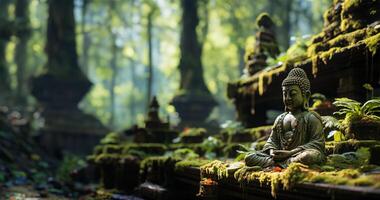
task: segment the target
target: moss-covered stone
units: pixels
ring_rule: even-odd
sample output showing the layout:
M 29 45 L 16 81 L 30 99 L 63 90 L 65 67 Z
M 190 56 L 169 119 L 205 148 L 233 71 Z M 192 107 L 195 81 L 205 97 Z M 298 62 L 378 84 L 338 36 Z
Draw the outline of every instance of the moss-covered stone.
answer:
M 190 159 L 188 160 L 184 160 L 180 161 L 175 164 L 175 171 L 183 171 L 187 168 L 194 167 L 200 167 L 207 164 L 211 162 L 211 160 L 199 159 Z
M 165 145 L 157 143 L 143 143 L 139 144 L 128 144 L 124 146 L 123 153 L 127 153 L 132 150 L 136 151 L 140 151 L 146 153 L 146 154 L 157 155 L 162 155 L 166 152 L 167 148 Z
M 376 35 L 366 38 L 364 41 L 368 49 L 372 54 L 374 56 L 377 52 L 378 48 L 379 50 L 380 44 L 380 33 L 376 34 Z
M 140 179 L 142 180 L 146 180 L 153 183 L 160 184 L 164 185 L 169 183 L 173 175 L 175 163 L 179 161 L 179 160 L 171 157 L 165 156 L 155 156 L 153 157 L 149 157 L 143 160 L 140 164 Z

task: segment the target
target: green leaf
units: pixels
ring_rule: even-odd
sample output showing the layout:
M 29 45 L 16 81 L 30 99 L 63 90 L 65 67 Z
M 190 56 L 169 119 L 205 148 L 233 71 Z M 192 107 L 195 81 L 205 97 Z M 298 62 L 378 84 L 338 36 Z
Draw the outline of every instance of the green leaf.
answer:
M 370 99 L 372 100 L 368 100 L 361 108 L 362 112 L 365 114 L 369 113 L 376 109 L 380 108 L 380 99 Z

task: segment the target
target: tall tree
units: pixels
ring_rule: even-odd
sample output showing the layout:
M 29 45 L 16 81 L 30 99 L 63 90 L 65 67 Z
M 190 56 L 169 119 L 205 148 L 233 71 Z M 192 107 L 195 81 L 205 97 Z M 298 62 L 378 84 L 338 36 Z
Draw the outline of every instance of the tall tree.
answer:
M 86 25 L 88 12 L 88 5 L 90 4 L 91 0 L 82 0 L 81 16 L 82 20 L 81 22 L 82 42 L 82 50 L 81 63 L 83 71 L 86 75 L 88 74 L 89 70 L 88 62 L 89 56 L 89 51 L 91 44 L 91 40 L 90 33 L 91 32 L 86 29 Z M 93 16 L 88 16 L 88 18 L 91 18 Z
M 18 39 L 15 54 L 15 60 L 17 67 L 17 97 L 18 103 L 25 104 L 26 102 L 27 91 L 26 86 L 27 81 L 26 72 L 26 65 L 28 57 L 27 56 L 27 45 L 30 38 L 30 33 L 31 33 L 30 29 L 29 10 L 29 6 L 30 0 L 16 0 L 16 6 L 15 10 L 16 22 L 17 28 L 15 34 Z
M 111 78 L 109 87 L 110 97 L 110 113 L 109 126 L 113 128 L 115 124 L 114 125 L 115 122 L 116 96 L 115 92 L 116 82 L 118 71 L 117 65 L 118 51 L 119 50 L 116 42 L 117 38 L 117 34 L 115 30 L 113 29 L 113 25 L 111 22 L 108 27 L 108 31 L 109 33 L 111 46 L 110 50 L 111 54 L 110 62 L 111 72 Z M 115 3 L 117 3 L 114 1 L 109 1 L 109 20 L 110 22 L 114 21 L 114 15 L 116 7 Z
M 268 2 L 268 10 L 270 15 L 275 17 L 274 18 L 278 20 L 276 21 L 275 21 L 277 26 L 276 29 L 276 34 L 279 41 L 280 46 L 282 46 L 284 51 L 285 50 L 289 48 L 290 43 L 290 39 L 292 31 L 291 22 L 291 13 L 293 9 L 293 6 L 294 0 L 271 0 L 269 1 Z
M 199 18 L 197 9 L 198 7 L 198 0 L 182 0 L 181 4 L 183 12 L 182 15 L 182 27 L 180 43 L 180 48 L 181 56 L 179 66 L 181 80 L 180 83 L 180 89 L 192 91 L 202 91 L 208 94 L 211 94 L 205 84 L 203 77 L 203 68 L 201 60 L 201 45 L 198 40 L 196 29 L 199 23 Z
M 0 91 L 2 94 L 0 98 L 0 99 L 4 100 L 4 94 L 9 94 L 10 90 L 10 82 L 8 68 L 6 58 L 6 48 L 11 35 L 12 35 L 12 23 L 9 18 L 10 15 L 9 10 L 9 5 L 10 7 L 12 1 L 10 0 L 1 0 L 0 3 Z
M 181 126 L 195 126 L 206 125 L 205 121 L 216 103 L 205 83 L 203 75 L 203 68 L 201 58 L 202 49 L 198 39 L 198 36 L 196 31 L 199 23 L 198 8 L 198 0 L 181 0 L 182 13 L 182 27 L 180 39 L 180 48 L 181 56 L 178 67 L 180 72 L 180 92 L 173 100 L 173 104 L 180 116 L 181 120 Z
M 152 30 L 153 26 L 152 23 L 154 12 L 155 14 L 155 9 L 156 8 L 152 7 L 148 14 L 147 21 L 147 28 L 148 48 L 148 67 L 147 86 L 147 97 L 146 114 L 148 110 L 150 102 L 152 98 L 152 91 L 154 74 L 153 73 L 153 40 Z

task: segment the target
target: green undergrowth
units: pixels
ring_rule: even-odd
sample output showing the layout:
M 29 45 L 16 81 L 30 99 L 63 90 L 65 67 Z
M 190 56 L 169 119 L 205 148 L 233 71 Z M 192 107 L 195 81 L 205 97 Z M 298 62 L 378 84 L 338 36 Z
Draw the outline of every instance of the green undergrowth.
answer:
M 369 148 L 374 147 L 378 145 L 380 145 L 380 141 L 374 140 L 364 140 L 348 139 L 350 140 L 336 142 L 334 141 L 330 141 L 325 143 L 326 151 L 329 153 L 339 153 L 355 151 L 362 147 L 367 147 Z

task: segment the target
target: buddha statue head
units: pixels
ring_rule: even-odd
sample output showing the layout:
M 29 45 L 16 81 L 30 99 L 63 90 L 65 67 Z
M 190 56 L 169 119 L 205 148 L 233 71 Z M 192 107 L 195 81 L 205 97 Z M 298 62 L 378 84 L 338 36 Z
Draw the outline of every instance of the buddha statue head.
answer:
M 294 113 L 300 112 L 308 109 L 308 105 L 311 92 L 310 91 L 310 82 L 304 70 L 300 68 L 293 68 L 289 73 L 287 77 L 283 80 L 282 84 L 283 98 L 283 102 L 285 106 L 285 111 L 291 112 Z

